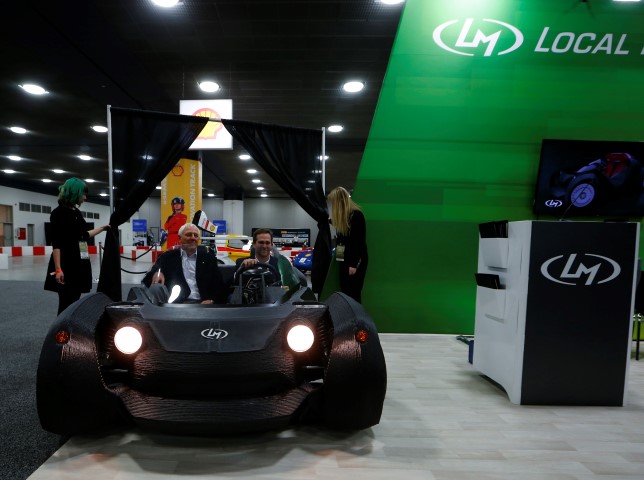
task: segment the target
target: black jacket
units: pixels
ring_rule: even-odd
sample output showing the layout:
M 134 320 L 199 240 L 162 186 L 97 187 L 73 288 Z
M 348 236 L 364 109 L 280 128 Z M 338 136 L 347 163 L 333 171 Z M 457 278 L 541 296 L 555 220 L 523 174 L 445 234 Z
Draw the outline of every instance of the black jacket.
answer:
M 222 304 L 226 302 L 228 289 L 223 280 L 222 275 L 218 267 L 216 252 L 204 246 L 199 246 L 197 251 L 196 282 L 199 289 L 201 300 L 212 300 L 216 303 Z M 190 295 L 190 290 L 183 273 L 181 257 L 181 249 L 168 250 L 159 257 L 151 270 L 142 281 L 149 287 L 153 277 L 160 268 L 165 278 L 165 284 L 170 292 L 174 285 L 180 285 L 181 293 L 175 302 L 180 303 Z
M 49 274 L 55 270 L 52 254 L 47 270 L 44 289 L 54 291 L 64 290 L 78 292 L 89 292 L 92 287 L 92 280 L 91 263 L 89 259 L 81 259 L 80 254 L 79 241 L 87 242 L 89 238 L 88 227 L 80 211 L 76 208 L 70 208 L 60 205 L 51 212 L 50 219 L 50 236 L 53 249 L 60 249 L 60 265 L 65 277 L 65 285 L 56 284 L 54 276 Z

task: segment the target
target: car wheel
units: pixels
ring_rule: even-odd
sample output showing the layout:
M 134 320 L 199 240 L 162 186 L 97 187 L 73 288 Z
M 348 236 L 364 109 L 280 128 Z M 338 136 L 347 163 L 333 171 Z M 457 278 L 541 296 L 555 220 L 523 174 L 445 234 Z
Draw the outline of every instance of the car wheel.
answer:
M 587 174 L 576 177 L 569 185 L 567 191 L 567 195 L 568 205 L 572 206 L 579 209 L 591 210 L 597 207 L 601 203 L 602 191 L 601 184 L 597 181 L 597 177 L 593 174 Z

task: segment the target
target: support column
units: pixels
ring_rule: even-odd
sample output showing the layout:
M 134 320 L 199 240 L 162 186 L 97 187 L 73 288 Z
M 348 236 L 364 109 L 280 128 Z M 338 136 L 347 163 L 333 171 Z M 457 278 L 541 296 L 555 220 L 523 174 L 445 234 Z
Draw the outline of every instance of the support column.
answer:
M 243 203 L 244 191 L 240 186 L 235 188 L 226 188 L 224 192 L 223 211 L 223 217 L 226 222 L 227 233 L 232 234 L 243 234 L 243 225 L 244 221 L 243 212 Z

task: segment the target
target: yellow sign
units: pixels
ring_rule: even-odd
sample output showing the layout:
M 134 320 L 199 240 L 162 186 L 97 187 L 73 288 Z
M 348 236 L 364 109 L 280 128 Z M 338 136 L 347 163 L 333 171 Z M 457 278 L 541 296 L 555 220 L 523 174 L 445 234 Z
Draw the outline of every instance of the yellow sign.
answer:
M 162 247 L 164 250 L 173 248 L 179 244 L 178 232 L 181 226 L 188 222 L 191 222 L 196 212 L 202 209 L 202 166 L 200 161 L 189 159 L 181 159 L 161 183 L 161 226 L 167 233 L 167 239 Z

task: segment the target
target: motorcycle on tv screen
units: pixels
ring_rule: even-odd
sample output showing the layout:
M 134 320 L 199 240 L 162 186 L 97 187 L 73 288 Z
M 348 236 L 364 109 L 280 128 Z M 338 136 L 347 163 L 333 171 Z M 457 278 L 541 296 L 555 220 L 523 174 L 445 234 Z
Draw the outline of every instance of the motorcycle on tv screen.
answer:
M 644 142 L 559 140 L 544 139 L 542 143 L 541 154 L 533 207 L 533 214 L 554 216 L 562 219 L 579 216 L 596 216 L 608 219 L 620 219 L 644 216 Z

